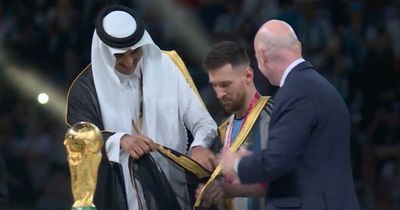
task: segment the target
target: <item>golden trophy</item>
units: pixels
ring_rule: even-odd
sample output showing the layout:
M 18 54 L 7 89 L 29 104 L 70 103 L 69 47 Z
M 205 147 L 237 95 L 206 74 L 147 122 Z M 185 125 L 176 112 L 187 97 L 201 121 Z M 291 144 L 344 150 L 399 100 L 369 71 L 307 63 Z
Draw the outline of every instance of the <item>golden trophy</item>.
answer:
M 100 130 L 93 124 L 86 122 L 79 122 L 69 128 L 65 136 L 64 144 L 67 152 L 67 159 L 69 164 L 71 179 L 71 184 L 74 201 L 72 208 L 72 210 L 95 210 L 96 208 L 93 203 L 93 199 L 96 188 L 98 168 L 101 160 L 101 149 L 103 145 L 103 139 Z

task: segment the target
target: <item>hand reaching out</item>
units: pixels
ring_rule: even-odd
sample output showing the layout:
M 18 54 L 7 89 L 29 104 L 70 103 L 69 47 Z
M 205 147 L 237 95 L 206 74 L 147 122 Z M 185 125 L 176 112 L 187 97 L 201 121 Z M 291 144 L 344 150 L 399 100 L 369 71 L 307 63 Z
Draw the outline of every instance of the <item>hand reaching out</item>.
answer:
M 201 146 L 196 146 L 192 148 L 190 153 L 189 156 L 205 168 L 210 171 L 213 171 L 215 168 L 216 164 L 216 159 L 214 155 L 210 150 L 205 148 Z
M 124 135 L 121 139 L 121 148 L 130 155 L 133 159 L 138 159 L 145 154 L 149 153 L 150 151 L 154 151 L 156 147 L 155 146 L 153 141 L 149 138 L 145 136 L 141 135 Z
M 201 205 L 201 206 L 205 207 L 209 207 L 213 204 L 217 205 L 222 202 L 225 197 L 226 199 L 226 192 L 225 183 L 221 180 L 215 179 L 209 184 L 203 193 L 203 199 Z M 196 190 L 196 199 L 200 194 L 201 190 L 204 186 L 203 182 L 201 185 L 200 183 L 198 187 Z
M 234 167 L 236 161 L 240 161 L 241 157 L 247 156 L 251 154 L 250 152 L 246 150 L 241 148 L 236 152 L 232 152 L 228 150 L 224 150 L 219 157 L 223 175 L 228 178 L 234 183 L 240 183 L 240 180 L 237 173 L 235 172 Z

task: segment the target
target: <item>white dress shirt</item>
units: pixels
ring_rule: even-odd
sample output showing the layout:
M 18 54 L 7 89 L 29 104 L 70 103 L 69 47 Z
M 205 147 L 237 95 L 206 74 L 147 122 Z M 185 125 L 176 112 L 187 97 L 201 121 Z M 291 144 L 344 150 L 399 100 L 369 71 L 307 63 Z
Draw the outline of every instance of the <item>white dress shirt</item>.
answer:
M 287 67 L 282 76 L 280 83 L 280 87 L 282 87 L 283 86 L 286 79 L 289 73 L 292 71 L 294 67 L 301 63 L 305 61 L 303 58 L 299 58 L 301 59 L 298 59 L 293 62 Z

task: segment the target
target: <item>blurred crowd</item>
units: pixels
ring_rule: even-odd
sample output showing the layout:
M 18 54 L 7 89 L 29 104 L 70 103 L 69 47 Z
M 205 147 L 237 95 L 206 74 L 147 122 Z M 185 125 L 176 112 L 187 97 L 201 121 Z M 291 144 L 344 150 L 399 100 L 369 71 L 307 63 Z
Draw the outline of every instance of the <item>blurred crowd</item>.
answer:
M 400 209 L 400 43 L 400 1 L 394 0 L 244 0 L 170 0 L 186 9 L 199 20 L 200 26 L 204 28 L 211 44 L 221 40 L 236 40 L 246 46 L 252 58 L 252 64 L 256 77 L 256 85 L 262 94 L 273 95 L 276 89 L 270 86 L 258 71 L 252 47 L 255 32 L 267 19 L 280 19 L 286 21 L 293 27 L 302 45 L 304 58 L 312 63 L 339 91 L 348 105 L 352 121 L 352 158 L 356 187 L 362 207 L 366 210 L 391 210 Z M 219 123 L 226 115 L 216 100 L 206 74 L 202 70 L 201 61 L 190 57 L 180 41 L 168 35 L 168 31 L 173 30 L 167 20 L 160 17 L 158 8 L 160 1 L 136 0 L 107 1 L 103 0 L 57 0 L 53 1 L 39 0 L 22 0 L 14 1 L 0 0 L 0 44 L 7 53 L 13 56 L 19 64 L 35 66 L 39 73 L 55 82 L 66 93 L 71 82 L 90 61 L 90 49 L 94 26 L 93 22 L 96 14 L 105 4 L 118 3 L 130 6 L 139 12 L 144 18 L 147 29 L 156 43 L 163 49 L 170 50 L 175 49 L 185 61 L 214 119 Z M 4 68 L 0 62 L 0 155 L 5 161 L 7 170 L 10 210 L 43 209 L 61 210 L 70 209 L 72 200 L 69 184 L 69 174 L 62 142 L 66 128 L 63 122 L 47 113 L 46 108 L 20 94 L 15 87 L 2 73 Z

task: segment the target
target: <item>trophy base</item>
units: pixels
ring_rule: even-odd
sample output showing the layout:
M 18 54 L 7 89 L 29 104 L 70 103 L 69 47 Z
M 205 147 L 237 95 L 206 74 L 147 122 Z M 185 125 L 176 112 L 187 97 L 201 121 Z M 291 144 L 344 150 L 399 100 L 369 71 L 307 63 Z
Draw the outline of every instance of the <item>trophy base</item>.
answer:
M 72 209 L 70 210 L 96 210 L 96 207 L 72 207 Z

